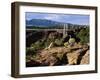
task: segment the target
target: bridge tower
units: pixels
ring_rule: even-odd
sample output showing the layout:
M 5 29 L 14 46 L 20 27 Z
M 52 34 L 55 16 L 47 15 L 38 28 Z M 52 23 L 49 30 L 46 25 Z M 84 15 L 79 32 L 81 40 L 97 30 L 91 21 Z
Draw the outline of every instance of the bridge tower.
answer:
M 64 27 L 63 30 L 63 36 L 64 38 L 67 34 L 68 28 L 68 24 L 64 24 L 63 27 Z

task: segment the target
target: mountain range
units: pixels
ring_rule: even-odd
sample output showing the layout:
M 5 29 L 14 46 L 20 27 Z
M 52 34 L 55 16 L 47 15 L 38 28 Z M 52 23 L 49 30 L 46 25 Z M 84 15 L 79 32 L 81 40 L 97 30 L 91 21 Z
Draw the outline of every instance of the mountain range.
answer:
M 45 27 L 49 27 L 52 26 L 50 27 L 55 26 L 63 24 L 66 24 L 64 23 L 63 23 L 51 20 L 41 19 L 34 19 L 30 20 L 26 20 L 26 26 L 29 27 L 27 26 L 32 26 Z
M 51 20 L 43 19 L 34 19 L 30 20 L 26 20 L 26 28 L 63 28 L 64 24 L 70 26 L 80 26 L 78 27 L 90 26 L 88 25 L 83 25 L 73 24 L 60 22 L 55 21 Z

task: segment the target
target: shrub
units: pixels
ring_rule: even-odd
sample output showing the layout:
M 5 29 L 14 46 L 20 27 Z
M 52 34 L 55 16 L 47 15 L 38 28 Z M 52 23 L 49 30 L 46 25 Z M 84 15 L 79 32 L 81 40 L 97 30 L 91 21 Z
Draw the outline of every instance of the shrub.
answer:
M 62 40 L 60 39 L 55 39 L 55 45 L 60 46 L 62 45 Z
M 75 39 L 74 38 L 70 38 L 69 41 L 70 46 L 74 46 L 75 42 Z
M 35 53 L 34 55 L 26 55 L 26 62 L 30 62 L 32 60 L 36 60 L 37 57 Z
M 89 43 L 89 28 L 88 27 L 84 29 L 81 29 L 77 36 L 78 37 L 80 38 L 80 43 L 84 44 Z
M 27 47 L 26 50 L 26 55 L 32 55 L 36 53 L 35 49 L 33 48 L 35 47 Z
M 33 44 L 30 46 L 32 47 L 36 50 L 44 48 L 44 44 L 43 46 L 44 42 L 40 40 L 38 41 L 37 41 Z
M 67 42 L 65 42 L 64 45 L 66 47 L 70 44 Z
M 44 44 L 45 47 L 48 47 L 52 41 L 50 41 L 52 40 L 48 38 L 46 42 Z
M 27 55 L 34 54 L 35 54 L 37 50 L 41 49 L 45 46 L 43 46 L 43 42 L 39 41 L 36 42 L 31 44 L 31 46 L 26 48 L 26 53 Z
M 74 38 L 70 38 L 69 41 L 69 43 L 75 43 L 75 39 Z
M 40 48 L 39 44 L 32 44 L 30 48 L 33 48 L 31 49 L 36 50 Z

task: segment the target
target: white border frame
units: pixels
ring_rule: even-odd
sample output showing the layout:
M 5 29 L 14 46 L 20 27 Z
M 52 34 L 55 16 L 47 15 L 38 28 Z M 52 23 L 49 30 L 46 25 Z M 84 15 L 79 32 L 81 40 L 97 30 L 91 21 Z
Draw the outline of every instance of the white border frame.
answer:
M 20 48 L 19 52 L 20 50 L 19 55 L 19 65 L 20 65 L 19 67 L 20 71 L 19 69 L 19 74 L 23 75 L 24 74 L 37 74 L 50 73 L 65 72 L 83 71 L 95 70 L 95 10 L 79 9 L 67 8 L 63 8 L 49 7 L 45 7 L 29 6 L 20 6 L 19 9 L 20 10 L 19 13 L 20 11 L 19 16 L 19 23 L 20 21 L 19 27 L 20 33 L 19 37 L 20 41 L 19 39 L 20 42 L 19 45 L 20 43 L 19 48 L 20 46 L 19 50 Z M 76 65 L 72 66 L 74 65 L 65 66 L 61 66 L 45 67 L 38 67 L 26 68 L 25 61 L 26 63 L 25 58 L 25 43 L 26 45 L 25 41 L 26 43 L 25 38 L 26 40 L 25 35 L 25 28 L 26 30 L 25 23 L 25 12 L 35 12 L 50 13 L 55 13 L 70 14 L 79 14 L 90 15 L 90 47 L 91 45 L 90 50 L 90 64 L 86 65 Z

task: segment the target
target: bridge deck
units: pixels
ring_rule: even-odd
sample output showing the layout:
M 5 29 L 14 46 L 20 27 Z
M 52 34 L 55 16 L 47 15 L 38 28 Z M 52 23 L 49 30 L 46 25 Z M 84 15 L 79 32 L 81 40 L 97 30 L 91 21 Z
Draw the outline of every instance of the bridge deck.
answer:
M 25 29 L 28 31 L 63 31 L 64 29 Z M 65 29 L 66 32 L 67 31 L 72 31 L 76 29 Z

